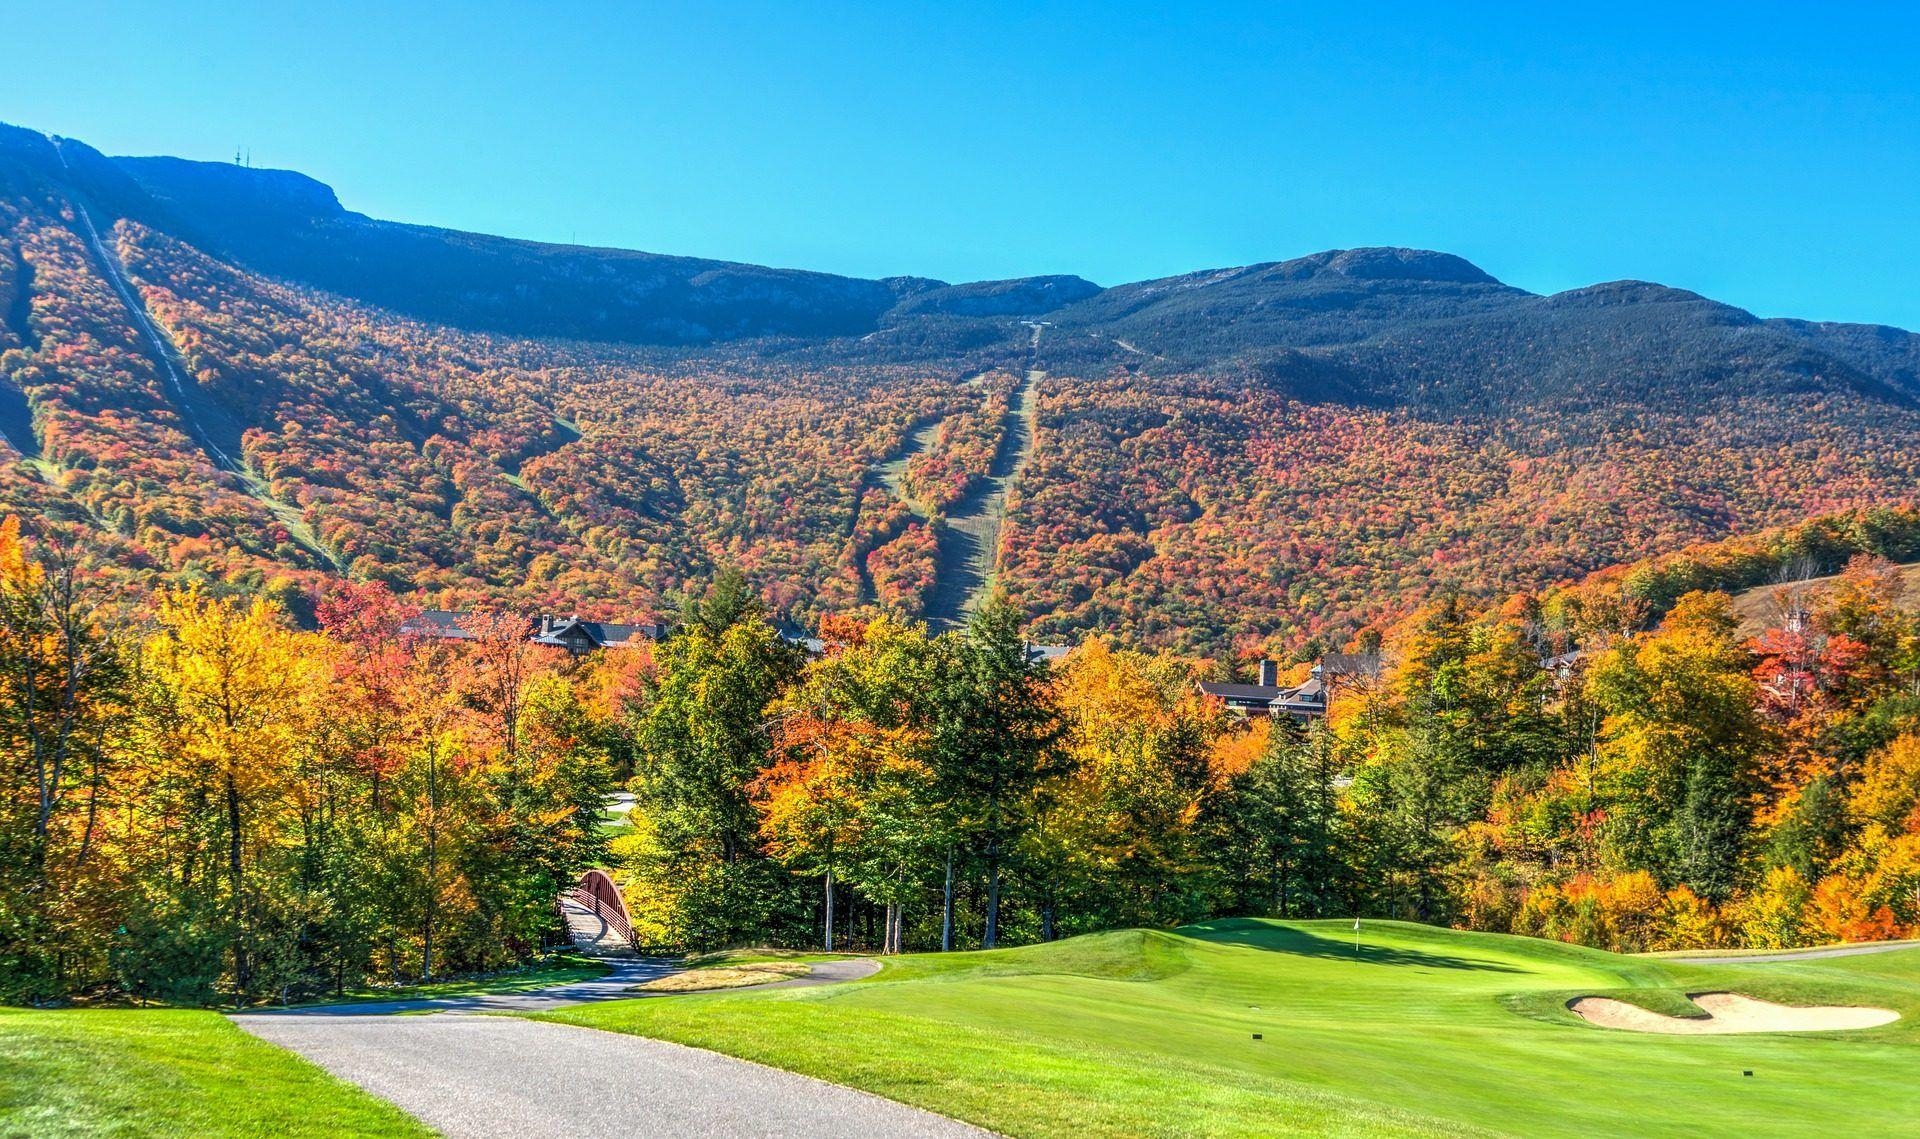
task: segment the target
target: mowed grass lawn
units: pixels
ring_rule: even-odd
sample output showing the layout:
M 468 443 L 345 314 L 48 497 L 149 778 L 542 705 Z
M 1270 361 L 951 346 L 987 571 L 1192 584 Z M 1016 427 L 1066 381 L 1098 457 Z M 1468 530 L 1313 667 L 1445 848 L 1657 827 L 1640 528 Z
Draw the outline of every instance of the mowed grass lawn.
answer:
M 334 1078 L 290 1052 L 247 1035 L 218 1013 L 195 1010 L 100 1010 L 28 1011 L 0 1009 L 0 1137 L 126 1136 L 241 1137 L 427 1136 L 433 1133 L 391 1105 Z
M 1017 1136 L 1150 1135 L 1880 1136 L 1920 1132 L 1920 950 L 1787 964 L 1685 966 L 1527 939 L 1367 922 L 1356 954 L 1350 924 L 1230 920 L 1163 932 L 1123 931 L 1004 951 L 896 958 L 872 981 L 808 989 L 684 996 L 590 1006 L 544 1015 L 572 1023 L 683 1042 L 852 1085 Z M 1904 1020 L 1876 1030 L 1828 1034 L 1666 1037 L 1597 1029 L 1564 1010 L 1571 996 L 1605 993 L 1668 1012 L 1686 1009 L 1683 993 L 1725 988 L 1779 1001 L 1892 1006 Z

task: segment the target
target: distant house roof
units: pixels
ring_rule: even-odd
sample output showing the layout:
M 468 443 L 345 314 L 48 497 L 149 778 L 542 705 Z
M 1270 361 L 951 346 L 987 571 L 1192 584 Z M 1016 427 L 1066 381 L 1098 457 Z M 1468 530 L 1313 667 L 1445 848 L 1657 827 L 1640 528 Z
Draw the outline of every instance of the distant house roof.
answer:
M 1376 677 L 1380 671 L 1381 658 L 1374 654 L 1330 654 L 1316 662 L 1308 679 L 1298 685 L 1283 685 L 1276 683 L 1245 684 L 1234 682 L 1202 682 L 1196 687 L 1204 695 L 1220 699 L 1230 708 L 1243 713 L 1264 712 L 1272 716 L 1290 716 L 1306 719 L 1325 716 L 1330 684 L 1334 678 L 1348 676 Z M 1261 681 L 1277 681 L 1278 665 L 1271 661 L 1262 661 L 1260 673 Z
M 664 640 L 668 627 L 658 623 L 630 624 L 584 620 L 576 616 L 557 618 L 544 615 L 526 620 L 527 635 L 530 642 L 582 652 L 597 648 L 627 648 L 637 643 Z M 401 624 L 401 634 L 446 640 L 467 640 L 474 636 L 463 624 L 471 614 L 458 611 L 424 610 Z
M 1287 689 L 1275 686 L 1221 682 L 1201 682 L 1198 687 L 1203 694 L 1222 698 L 1230 702 L 1258 702 L 1263 705 L 1278 699 Z
M 800 632 L 781 631 L 780 638 L 788 644 L 802 649 L 811 656 L 816 657 L 825 655 L 827 646 L 823 639 Z
M 1265 712 L 1271 715 L 1289 715 L 1306 718 L 1322 716 L 1325 710 L 1325 688 L 1318 680 L 1310 680 L 1300 686 L 1279 686 L 1222 682 L 1201 682 L 1197 688 L 1204 695 L 1221 699 L 1229 708 L 1244 712 Z
M 583 620 L 577 617 L 559 618 L 541 617 L 530 639 L 535 643 L 562 647 L 577 651 L 583 648 L 627 648 L 637 641 L 657 641 L 664 638 L 665 627 L 657 624 L 629 624 Z

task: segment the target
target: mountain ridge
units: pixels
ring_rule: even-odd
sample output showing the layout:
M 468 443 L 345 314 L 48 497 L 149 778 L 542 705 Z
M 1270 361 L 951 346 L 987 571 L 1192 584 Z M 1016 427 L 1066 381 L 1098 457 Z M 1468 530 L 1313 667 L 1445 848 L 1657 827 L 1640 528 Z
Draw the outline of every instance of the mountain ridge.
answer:
M 234 240 L 237 230 L 261 223 L 364 226 L 382 232 L 547 255 L 572 254 L 671 265 L 707 287 L 722 281 L 748 285 L 763 274 L 848 290 L 865 304 L 834 314 L 819 328 L 759 325 L 753 321 L 636 341 L 681 344 L 764 334 L 862 334 L 878 329 L 882 318 L 930 312 L 945 315 L 1046 315 L 1092 302 L 1137 303 L 1235 282 L 1309 282 L 1334 291 L 1349 282 L 1399 282 L 1421 286 L 1480 286 L 1564 302 L 1650 290 L 1710 301 L 1701 294 L 1649 280 L 1614 280 L 1538 295 L 1502 282 L 1458 254 L 1393 246 L 1358 246 L 1128 282 L 1107 288 L 1067 275 L 959 282 L 913 276 L 872 279 L 680 254 L 658 254 L 609 246 L 579 246 L 377 219 L 342 206 L 333 187 L 301 172 L 161 156 L 104 156 L 78 140 L 60 140 L 117 174 L 124 183 L 104 193 L 108 206 L 126 210 L 130 187 L 146 197 L 152 208 L 128 214 L 162 229 L 183 224 L 259 267 L 324 287 L 343 282 L 336 274 L 261 256 L 256 240 Z M 59 161 L 46 135 L 0 122 L 0 158 L 33 159 L 47 174 Z M 1847 321 L 1802 321 L 1793 317 L 1761 317 L 1715 301 L 1752 319 L 1830 330 L 1869 330 L 1883 336 L 1915 336 L 1904 328 Z M 942 305 L 960 298 L 1015 298 L 1005 305 Z M 343 294 L 376 303 L 388 300 L 347 287 Z M 102 193 L 100 171 L 93 169 L 87 189 Z M 851 325 L 835 325 L 832 319 L 848 319 L 861 317 Z M 598 332 L 623 332 L 616 324 Z M 1090 323 L 1083 308 L 1078 321 Z
M 1283 260 L 1202 270 L 1105 288 L 1071 275 L 954 283 L 923 277 L 864 278 L 632 250 L 555 244 L 376 219 L 344 208 L 333 188 L 305 174 L 159 156 L 109 157 L 68 139 L 63 145 L 84 156 L 82 171 L 54 171 L 56 156 L 45 135 L 0 124 L 0 157 L 35 160 L 45 174 L 77 180 L 115 212 L 182 235 L 252 268 L 412 316 L 485 332 L 646 344 L 694 346 L 783 336 L 814 340 L 874 336 L 914 320 L 959 321 L 963 329 L 937 335 L 924 350 L 940 354 L 959 338 L 979 343 L 997 334 L 966 322 L 1039 317 L 1142 348 L 1140 354 L 1186 367 L 1269 366 L 1270 350 L 1307 351 L 1366 340 L 1389 326 L 1471 318 L 1534 297 L 1550 308 L 1698 301 L 1737 321 L 1778 329 L 1814 351 L 1832 355 L 1906 396 L 1920 390 L 1920 336 L 1890 326 L 1764 318 L 1686 290 L 1644 280 L 1602 282 L 1544 295 L 1506 285 L 1462 257 L 1438 251 L 1391 247 L 1332 249 Z

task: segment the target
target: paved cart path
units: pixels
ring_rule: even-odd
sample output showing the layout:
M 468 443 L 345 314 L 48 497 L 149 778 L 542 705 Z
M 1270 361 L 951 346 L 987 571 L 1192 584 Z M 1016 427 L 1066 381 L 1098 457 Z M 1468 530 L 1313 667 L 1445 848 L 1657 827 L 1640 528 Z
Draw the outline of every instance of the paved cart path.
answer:
M 1666 962 L 1699 965 L 1729 965 L 1823 959 L 1864 955 L 1908 949 L 1920 949 L 1920 940 L 1902 940 L 1843 945 L 1772 952 L 1693 956 L 1662 956 L 1654 959 Z
M 507 1016 L 461 1015 L 536 1011 L 598 1001 L 649 996 L 629 988 L 680 969 L 677 961 L 640 959 L 612 962 L 613 971 L 604 977 L 526 992 L 314 1006 L 234 1015 L 235 1024 L 257 1037 L 291 1049 L 343 1079 L 388 1100 L 453 1139 L 588 1134 L 600 1137 L 761 1136 L 789 1139 L 869 1134 L 908 1139 L 979 1139 L 990 1134 L 952 1120 L 851 1089 L 706 1051 L 634 1036 Z M 758 988 L 786 988 L 855 980 L 877 972 L 880 963 L 867 957 L 815 963 L 808 975 Z
M 256 1036 L 297 1051 L 329 1071 L 397 1105 L 453 1139 L 532 1139 L 539 1136 L 654 1137 L 779 1137 L 797 1139 L 873 1135 L 897 1139 L 981 1139 L 990 1134 L 946 1118 L 840 1086 L 686 1046 L 568 1025 L 500 1016 L 319 1016 L 243 1015 L 233 1019 Z

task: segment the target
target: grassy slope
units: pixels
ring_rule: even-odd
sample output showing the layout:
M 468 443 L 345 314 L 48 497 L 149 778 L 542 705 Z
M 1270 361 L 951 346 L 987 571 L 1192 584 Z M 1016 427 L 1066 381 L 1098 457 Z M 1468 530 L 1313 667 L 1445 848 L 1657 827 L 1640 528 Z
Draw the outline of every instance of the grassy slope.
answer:
M 1768 584 L 1733 594 L 1733 610 L 1740 619 L 1738 634 L 1743 637 L 1758 636 L 1778 617 L 1772 595 L 1779 586 Z M 1901 565 L 1901 580 L 1904 589 L 1900 599 L 1909 609 L 1920 602 L 1920 562 Z M 1818 598 L 1836 578 L 1827 576 L 1795 584 L 1813 598 Z
M 0 1010 L 0 1137 L 91 1136 L 299 1137 L 372 1136 L 428 1136 L 431 1132 L 390 1105 L 337 1080 L 285 1050 L 247 1036 L 218 1014 L 192 1010 L 97 1010 L 42 1012 Z
M 850 1084 L 1018 1135 L 1739 1135 L 1895 1134 L 1920 1116 L 1920 1095 L 1911 1078 L 1920 1050 L 1920 951 L 1779 965 L 1679 966 L 1540 941 L 1368 922 L 1358 956 L 1343 924 L 1220 921 L 1168 934 L 1127 931 L 1011 951 L 899 958 L 871 982 L 820 988 L 623 1002 L 555 1013 L 555 1019 L 685 1042 Z M 1775 998 L 1897 1007 L 1908 1019 L 1865 1033 L 1689 1038 L 1646 1036 L 1595 1029 L 1563 1010 L 1569 996 L 1606 992 L 1670 1011 L 1684 1007 L 1682 992 L 1724 987 Z

